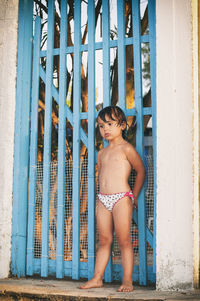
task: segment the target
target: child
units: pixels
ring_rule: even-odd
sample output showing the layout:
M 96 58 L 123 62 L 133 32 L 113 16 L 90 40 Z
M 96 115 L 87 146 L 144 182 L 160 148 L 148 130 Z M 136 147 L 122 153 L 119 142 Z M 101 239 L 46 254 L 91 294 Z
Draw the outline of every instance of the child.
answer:
M 103 275 L 109 259 L 113 235 L 113 223 L 115 230 L 116 237 L 120 247 L 123 271 L 123 281 L 118 290 L 120 292 L 128 292 L 133 291 L 132 279 L 133 263 L 133 250 L 131 240 L 130 230 L 132 218 L 132 211 L 137 205 L 137 198 L 144 182 L 145 176 L 145 169 L 142 160 L 132 145 L 125 140 L 125 133 L 127 124 L 124 112 L 118 106 L 108 106 L 99 112 L 97 120 L 101 136 L 109 142 L 108 146 L 98 152 L 97 161 L 99 180 L 99 186 L 100 192 L 98 195 L 98 202 L 96 215 L 97 225 L 99 233 L 99 241 L 100 245 L 97 254 L 94 275 L 92 279 L 79 288 L 85 289 L 103 286 Z M 128 183 L 129 176 L 133 167 L 137 173 L 134 187 L 132 191 Z

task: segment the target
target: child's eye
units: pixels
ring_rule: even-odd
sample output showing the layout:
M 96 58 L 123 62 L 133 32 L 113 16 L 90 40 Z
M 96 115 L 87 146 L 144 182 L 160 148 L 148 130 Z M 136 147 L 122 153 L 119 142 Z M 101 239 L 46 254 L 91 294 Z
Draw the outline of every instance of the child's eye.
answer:
M 99 125 L 99 128 L 103 128 L 103 125 Z
M 109 126 L 113 126 L 112 125 L 111 121 L 110 123 L 108 123 Z

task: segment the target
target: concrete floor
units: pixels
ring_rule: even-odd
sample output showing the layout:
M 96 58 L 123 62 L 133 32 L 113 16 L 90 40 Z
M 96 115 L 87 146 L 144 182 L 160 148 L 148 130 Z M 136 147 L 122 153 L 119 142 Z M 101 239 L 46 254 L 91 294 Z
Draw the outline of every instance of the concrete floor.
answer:
M 80 290 L 79 287 L 83 282 L 78 281 L 50 280 L 27 278 L 15 279 L 17 278 L 1 279 L 0 282 L 0 300 L 22 300 L 26 301 L 31 300 L 77 300 L 81 301 L 88 300 L 110 300 L 114 301 L 119 300 L 166 300 L 170 301 L 175 300 L 200 300 L 200 290 L 165 292 L 156 291 L 153 287 L 143 287 L 135 286 L 135 290 L 130 293 L 118 293 L 117 289 L 119 285 L 115 283 L 113 284 L 105 284 L 103 288 L 98 288 L 87 290 Z

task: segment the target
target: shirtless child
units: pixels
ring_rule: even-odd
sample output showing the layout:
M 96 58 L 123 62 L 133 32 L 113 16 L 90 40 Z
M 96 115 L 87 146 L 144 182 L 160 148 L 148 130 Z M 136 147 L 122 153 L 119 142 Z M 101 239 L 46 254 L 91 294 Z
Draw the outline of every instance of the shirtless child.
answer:
M 99 186 L 100 192 L 98 195 L 98 202 L 96 216 L 100 245 L 96 257 L 95 269 L 93 278 L 79 288 L 86 289 L 103 286 L 103 277 L 105 269 L 109 259 L 113 235 L 113 223 L 117 240 L 120 247 L 123 271 L 123 279 L 122 284 L 117 291 L 122 292 L 128 292 L 133 291 L 132 279 L 133 265 L 133 248 L 132 248 L 130 231 L 132 216 L 132 212 L 137 205 L 137 198 L 144 182 L 145 176 L 145 170 L 144 165 L 139 155 L 131 144 L 124 139 L 127 124 L 124 112 L 118 106 L 109 106 L 100 111 L 97 120 L 101 136 L 109 142 L 108 146 L 98 152 L 97 161 L 99 180 Z M 137 173 L 134 187 L 132 191 L 128 183 L 129 176 L 133 167 Z

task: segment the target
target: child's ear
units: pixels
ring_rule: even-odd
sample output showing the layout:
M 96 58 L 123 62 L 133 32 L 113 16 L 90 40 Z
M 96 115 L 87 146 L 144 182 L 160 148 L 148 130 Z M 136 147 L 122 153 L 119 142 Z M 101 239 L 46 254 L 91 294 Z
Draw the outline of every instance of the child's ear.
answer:
M 122 130 L 125 130 L 126 128 L 126 123 L 124 122 L 120 125 L 122 126 Z

